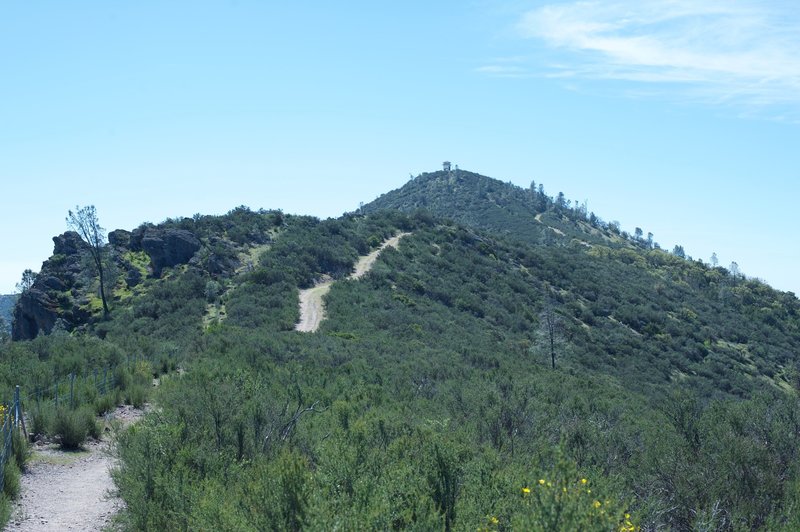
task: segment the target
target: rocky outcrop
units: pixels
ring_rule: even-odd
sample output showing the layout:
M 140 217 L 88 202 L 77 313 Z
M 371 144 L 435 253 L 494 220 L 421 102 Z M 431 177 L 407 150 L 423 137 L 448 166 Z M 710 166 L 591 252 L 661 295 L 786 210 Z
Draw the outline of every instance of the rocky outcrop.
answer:
M 14 310 L 14 316 L 12 330 L 12 340 L 23 340 L 34 339 L 41 332 L 48 334 L 52 329 L 59 316 L 57 305 L 45 292 L 35 286 L 20 295 Z
M 194 234 L 186 230 L 178 229 L 165 229 L 147 228 L 141 239 L 141 248 L 150 256 L 153 274 L 158 277 L 164 268 L 188 263 L 191 258 L 201 248 L 201 243 Z M 131 236 L 131 244 L 138 229 Z
M 68 231 L 53 238 L 54 246 L 53 255 L 64 255 L 69 256 L 78 254 L 82 251 L 88 249 L 88 245 L 83 241 L 78 233 L 74 231 Z
M 12 339 L 17 340 L 33 339 L 41 333 L 49 334 L 58 321 L 68 331 L 92 320 L 85 287 L 93 284 L 92 276 L 86 270 L 86 264 L 90 262 L 88 257 L 89 247 L 75 231 L 69 231 L 53 238 L 54 246 L 53 255 L 44 263 L 32 287 L 20 296 L 13 313 Z M 145 251 L 150 257 L 153 275 L 159 277 L 164 268 L 188 263 L 201 247 L 201 243 L 194 234 L 186 230 L 171 228 L 162 229 L 149 225 L 144 225 L 131 232 L 119 229 L 108 234 L 109 246 L 115 251 L 113 255 L 128 287 L 136 286 L 142 282 L 142 273 L 122 257 L 128 251 Z M 219 258 L 218 269 L 226 269 L 232 266 Z
M 35 338 L 40 333 L 49 334 L 57 319 L 62 317 L 70 326 L 74 321 L 72 309 L 72 292 L 77 292 L 82 286 L 81 274 L 83 270 L 84 254 L 88 251 L 88 246 L 75 231 L 69 231 L 53 238 L 54 245 L 53 256 L 42 264 L 42 268 L 32 287 L 21 294 L 15 306 L 13 315 L 12 338 L 16 340 L 26 340 Z
M 165 268 L 188 265 L 188 269 L 215 280 L 223 280 L 234 276 L 240 269 L 244 252 L 253 252 L 252 246 L 270 242 L 272 229 L 281 223 L 265 212 L 253 213 L 244 208 L 223 217 L 197 217 L 192 219 L 168 220 L 158 226 L 147 222 L 130 231 L 118 229 L 109 232 L 104 261 L 106 296 L 112 311 L 132 304 L 129 300 L 147 292 L 160 281 L 150 277 L 161 278 Z M 55 330 L 74 331 L 84 329 L 91 330 L 92 321 L 101 319 L 98 276 L 93 265 L 90 248 L 75 231 L 69 231 L 53 238 L 54 245 L 53 254 L 43 265 L 32 286 L 19 301 L 14 310 L 13 338 L 17 340 L 31 339 L 42 333 L 48 334 Z
M 240 264 L 237 248 L 230 242 L 217 237 L 211 237 L 206 246 L 191 259 L 190 264 L 208 273 L 214 277 L 227 276 L 233 275 Z
M 117 249 L 130 247 L 131 236 L 130 232 L 122 229 L 118 229 L 108 233 L 108 240 L 110 245 Z
M 142 242 L 144 238 L 145 234 L 148 230 L 153 231 L 158 231 L 150 224 L 143 224 L 135 229 L 130 233 L 129 242 L 129 249 L 135 252 L 142 251 Z

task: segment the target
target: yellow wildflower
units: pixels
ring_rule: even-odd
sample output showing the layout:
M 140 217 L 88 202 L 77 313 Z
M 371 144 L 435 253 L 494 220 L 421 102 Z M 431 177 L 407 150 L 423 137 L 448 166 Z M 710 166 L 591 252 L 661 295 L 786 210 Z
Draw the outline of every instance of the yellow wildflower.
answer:
M 544 485 L 546 481 L 543 479 L 539 479 L 538 483 L 541 485 Z
M 522 489 L 522 493 L 526 495 L 530 493 L 530 491 L 531 491 L 529 487 L 523 487 Z
M 588 480 L 585 478 L 581 478 L 580 482 L 584 485 L 587 484 Z
M 600 501 L 596 500 L 595 500 L 593 504 L 594 508 L 600 508 L 602 504 Z
M 499 521 L 497 517 L 493 516 L 490 519 L 490 523 L 496 525 L 500 522 Z

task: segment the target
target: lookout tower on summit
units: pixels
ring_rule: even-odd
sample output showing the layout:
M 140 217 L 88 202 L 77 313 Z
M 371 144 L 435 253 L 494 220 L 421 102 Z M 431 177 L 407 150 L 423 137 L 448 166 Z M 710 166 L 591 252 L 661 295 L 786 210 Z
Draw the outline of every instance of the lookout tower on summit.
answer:
M 443 169 L 444 171 L 449 172 L 451 171 L 451 162 L 449 161 L 445 161 L 441 164 L 443 164 Z

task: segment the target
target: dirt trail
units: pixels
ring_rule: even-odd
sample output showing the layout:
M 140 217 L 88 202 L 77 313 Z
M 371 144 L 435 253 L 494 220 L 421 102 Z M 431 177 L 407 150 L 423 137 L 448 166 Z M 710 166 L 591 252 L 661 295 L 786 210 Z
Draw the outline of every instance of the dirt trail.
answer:
M 546 228 L 551 230 L 557 234 L 561 236 L 566 236 L 566 234 L 562 231 L 554 227 L 548 225 Z M 543 213 L 540 213 L 535 216 L 535 221 L 544 224 L 542 220 Z
M 319 327 L 321 322 L 325 317 L 323 298 L 329 291 L 334 281 L 327 279 L 318 283 L 312 288 L 300 291 L 300 320 L 294 329 L 301 332 L 315 332 Z M 355 265 L 355 271 L 347 278 L 352 279 L 359 279 L 370 271 L 382 251 L 388 247 L 397 248 L 401 239 L 411 233 L 401 233 L 382 243 L 380 247 L 367 255 L 359 258 Z
M 398 248 L 400 239 L 411 234 L 406 232 L 407 233 L 401 233 L 383 242 L 381 246 L 367 255 L 360 257 L 355 266 L 355 271 L 350 275 L 349 279 L 358 279 L 370 271 L 381 252 L 388 247 Z
M 313 332 L 317 330 L 321 322 L 325 318 L 323 298 L 330 290 L 333 281 L 327 281 L 316 284 L 313 288 L 300 290 L 300 320 L 294 329 L 301 332 Z
M 59 450 L 55 444 L 49 444 L 35 448 L 28 465 L 28 471 L 21 476 L 21 492 L 19 500 L 15 503 L 11 518 L 5 530 L 22 532 L 71 530 L 78 531 L 96 531 L 109 526 L 113 517 L 123 506 L 123 502 L 112 494 L 115 488 L 110 473 L 115 461 L 109 451 L 108 439 L 102 441 L 87 443 L 84 451 L 68 452 Z M 124 427 L 143 416 L 143 411 L 126 406 L 118 408 L 111 417 L 120 421 Z

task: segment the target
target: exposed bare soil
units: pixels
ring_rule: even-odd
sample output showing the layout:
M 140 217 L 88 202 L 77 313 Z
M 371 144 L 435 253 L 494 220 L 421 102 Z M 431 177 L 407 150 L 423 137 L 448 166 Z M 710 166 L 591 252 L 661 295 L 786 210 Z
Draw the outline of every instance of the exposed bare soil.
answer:
M 295 325 L 295 330 L 302 332 L 314 332 L 319 328 L 320 324 L 325 317 L 324 297 L 329 291 L 334 281 L 328 279 L 324 279 L 311 288 L 300 291 L 300 321 Z M 411 233 L 401 233 L 383 242 L 381 246 L 367 255 L 360 257 L 354 266 L 354 272 L 348 277 L 352 279 L 359 279 L 370 271 L 382 251 L 388 247 L 397 248 L 401 239 Z

